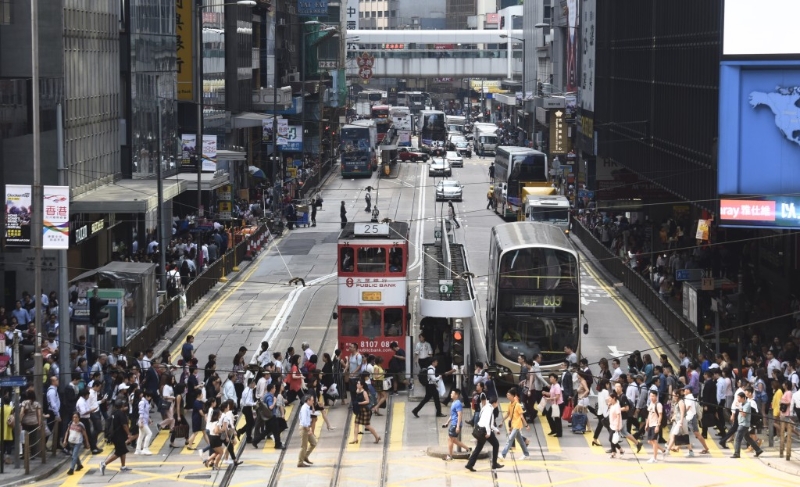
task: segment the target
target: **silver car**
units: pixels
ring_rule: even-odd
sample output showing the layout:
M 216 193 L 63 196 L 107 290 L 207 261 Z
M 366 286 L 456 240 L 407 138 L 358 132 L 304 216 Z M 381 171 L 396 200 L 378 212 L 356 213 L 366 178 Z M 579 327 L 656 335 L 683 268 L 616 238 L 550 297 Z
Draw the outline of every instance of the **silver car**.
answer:
M 460 184 L 457 180 L 443 180 L 436 184 L 436 201 L 449 200 L 454 200 L 463 201 L 463 190 L 464 186 Z
M 452 176 L 452 170 L 450 165 L 445 159 L 439 158 L 433 158 L 431 163 L 429 167 L 429 176 L 435 177 L 436 176 Z
M 445 156 L 449 164 L 453 167 L 463 167 L 463 159 L 461 155 L 456 151 L 448 151 Z

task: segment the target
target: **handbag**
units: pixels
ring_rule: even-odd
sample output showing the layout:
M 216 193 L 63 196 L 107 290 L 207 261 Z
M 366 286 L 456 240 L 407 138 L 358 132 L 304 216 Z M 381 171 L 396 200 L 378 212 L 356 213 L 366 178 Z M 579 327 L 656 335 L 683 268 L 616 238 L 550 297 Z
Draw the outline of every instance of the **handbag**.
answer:
M 273 416 L 273 412 L 260 398 L 256 403 L 256 410 L 259 417 L 262 421 L 266 421 L 270 420 Z
M 180 423 L 175 426 L 173 431 L 176 438 L 188 438 L 189 434 L 189 425 L 185 423 Z
M 547 399 L 543 397 L 535 407 L 539 413 L 544 413 L 544 412 L 548 407 Z
M 560 408 L 558 404 L 553 404 L 552 407 L 551 417 L 554 418 L 559 418 L 561 415 Z
M 689 436 L 688 434 L 679 434 L 675 436 L 675 445 L 678 446 L 689 445 L 690 441 Z
M 486 437 L 487 431 L 485 427 L 479 426 L 475 425 L 477 426 L 474 426 L 472 432 L 472 436 L 477 440 L 486 439 Z
M 612 436 L 611 441 L 612 444 L 619 444 L 620 440 L 620 436 L 618 431 L 615 431 Z
M 392 387 L 392 378 L 390 377 L 383 379 L 383 387 L 384 391 L 387 391 L 391 389 Z
M 572 417 L 572 413 L 574 408 L 572 399 L 571 398 L 566 406 L 565 406 L 561 416 L 563 420 L 568 421 L 566 422 L 571 422 Z

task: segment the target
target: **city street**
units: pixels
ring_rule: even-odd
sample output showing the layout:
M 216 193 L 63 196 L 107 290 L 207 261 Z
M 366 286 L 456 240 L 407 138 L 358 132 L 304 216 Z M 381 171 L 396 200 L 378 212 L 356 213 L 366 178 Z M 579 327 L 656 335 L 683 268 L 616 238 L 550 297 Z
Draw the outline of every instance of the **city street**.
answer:
M 257 450 L 248 444 L 241 459 L 245 462 L 225 477 L 226 470 L 212 471 L 203 467 L 196 452 L 168 446 L 168 432 L 158 433 L 152 446 L 153 456 L 127 456 L 132 472 L 120 474 L 118 461 L 110 465 L 104 477 L 99 474 L 100 455 L 89 457 L 86 469 L 68 478 L 63 471 L 47 480 L 30 485 L 73 485 L 154 486 L 176 481 L 180 485 L 262 485 L 349 486 L 364 485 L 417 486 L 486 485 L 491 479 L 495 485 L 673 485 L 677 478 L 683 486 L 768 484 L 773 486 L 796 485 L 796 478 L 769 468 L 763 462 L 778 461 L 776 451 L 767 451 L 760 461 L 747 455 L 736 461 L 711 441 L 711 454 L 688 459 L 679 454 L 655 465 L 646 464 L 648 446 L 636 456 L 634 447 L 626 448 L 625 459 L 610 460 L 601 447 L 591 447 L 591 434 L 580 436 L 567 432 L 561 439 L 546 435 L 550 431 L 537 420 L 529 434 L 532 459 L 523 461 L 517 449 L 504 462 L 506 467 L 492 474 L 485 459 L 478 462 L 475 474 L 466 470 L 462 459 L 448 462 L 427 454 L 428 447 L 446 446 L 446 430 L 440 428 L 432 407 L 423 408 L 419 419 L 413 418 L 407 394 L 394 395 L 385 415 L 371 421 L 383 440 L 376 445 L 368 433 L 358 445 L 349 444 L 348 409 L 338 405 L 328 413 L 335 430 L 328 430 L 318 421 L 319 446 L 312 456 L 313 468 L 296 468 L 299 436 L 295 431 L 295 409 L 290 407 L 288 450 L 275 450 L 269 440 Z M 432 240 L 434 218 L 442 214 L 443 206 L 433 202 L 433 178 L 428 178 L 426 164 L 403 163 L 398 179 L 343 180 L 334 172 L 322 190 L 326 206 L 317 216 L 317 227 L 296 228 L 273 242 L 239 278 L 231 283 L 187 331 L 196 336 L 197 355 L 203 364 L 208 354 L 217 354 L 218 371 L 227 371 L 239 346 L 246 346 L 251 357 L 262 340 L 269 340 L 271 349 L 283 351 L 306 340 L 318 354 L 334 352 L 337 326 L 331 316 L 336 302 L 335 270 L 336 240 L 339 228 L 339 202 L 344 200 L 350 221 L 368 220 L 363 197 L 367 185 L 377 189 L 372 198 L 384 217 L 410 222 L 413 253 L 409 261 L 416 278 L 418 244 Z M 651 328 L 652 319 L 616 285 L 604 279 L 589 258 L 582 265 L 582 300 L 591 329 L 582 344 L 582 353 L 593 363 L 601 357 L 636 350 L 674 354 L 662 332 Z M 489 159 L 474 157 L 452 175 L 465 185 L 464 201 L 455 206 L 463 228 L 455 232 L 457 242 L 464 242 L 479 294 L 479 314 L 485 313 L 488 232 L 502 220 L 485 208 Z M 291 286 L 288 281 L 295 276 L 305 279 L 306 287 Z M 173 356 L 177 355 L 181 342 L 175 342 Z M 413 285 L 409 295 L 416 299 L 416 289 Z M 501 447 L 507 435 L 500 434 Z M 607 445 L 605 432 L 600 440 Z

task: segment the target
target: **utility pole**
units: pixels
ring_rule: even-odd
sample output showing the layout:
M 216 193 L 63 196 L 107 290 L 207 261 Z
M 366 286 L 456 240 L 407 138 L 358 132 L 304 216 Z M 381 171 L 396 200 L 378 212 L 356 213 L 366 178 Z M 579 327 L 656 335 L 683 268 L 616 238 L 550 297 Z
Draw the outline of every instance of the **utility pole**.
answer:
M 15 377 L 20 375 L 20 374 L 19 345 L 20 332 L 14 329 L 13 334 L 13 355 L 14 359 L 13 368 Z M 14 407 L 13 411 L 14 417 L 14 439 L 21 439 L 21 426 L 20 407 Z M 16 406 L 20 404 L 20 386 L 16 386 L 13 388 L 12 403 Z M 16 450 L 13 452 L 14 460 L 15 469 L 20 469 L 20 456 Z M 41 391 L 41 387 L 36 388 Z
M 37 331 L 34 340 L 34 387 L 37 402 L 42 405 L 43 391 L 41 385 L 43 370 L 40 337 L 43 323 L 42 316 L 42 277 L 41 273 L 43 248 L 42 247 L 43 221 L 43 190 L 41 180 L 40 127 L 39 76 L 38 15 L 38 0 L 31 0 L 31 19 L 32 85 L 31 89 L 32 99 L 33 185 L 32 192 L 33 218 L 31 231 L 32 245 L 34 249 L 34 285 L 35 307 L 35 324 Z M 15 361 L 19 361 L 19 355 L 15 353 Z
M 57 251 L 58 265 L 58 316 L 59 328 L 58 332 L 59 348 L 59 366 L 61 373 L 61 382 L 63 388 L 68 382 L 63 376 L 69 377 L 71 371 L 70 362 L 70 351 L 72 347 L 72 335 L 69 311 L 68 282 L 68 272 L 67 249 L 61 249 Z M 64 135 L 62 105 L 58 104 L 56 109 L 57 127 L 58 163 L 59 185 L 68 187 L 68 173 L 64 159 Z
M 159 254 L 159 264 L 160 268 L 159 285 L 161 291 L 166 293 L 166 251 L 168 242 L 164 216 L 162 166 L 162 98 L 157 94 L 158 110 L 158 128 L 156 140 L 157 142 L 157 158 L 158 162 L 157 167 L 157 215 Z M 159 89 L 160 76 L 156 76 L 156 82 L 157 92 Z M 200 181 L 198 181 L 198 194 L 200 194 Z
M 202 199 L 201 183 L 202 179 L 203 149 L 203 105 L 204 101 L 203 80 L 203 0 L 197 0 L 195 5 L 197 25 L 196 28 L 196 56 L 195 60 L 196 66 L 197 119 L 195 153 L 197 161 L 197 215 L 201 217 Z M 163 256 L 165 249 L 162 248 L 160 250 Z

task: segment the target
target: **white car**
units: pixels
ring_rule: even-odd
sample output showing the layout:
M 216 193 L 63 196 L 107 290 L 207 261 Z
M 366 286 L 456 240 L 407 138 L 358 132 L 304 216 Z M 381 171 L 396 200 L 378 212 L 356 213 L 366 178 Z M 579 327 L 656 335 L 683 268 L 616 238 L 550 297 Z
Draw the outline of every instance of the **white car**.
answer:
M 451 167 L 463 167 L 463 159 L 461 155 L 456 151 L 447 151 L 445 157 L 447 161 Z
M 454 200 L 463 201 L 463 190 L 464 186 L 460 184 L 457 180 L 442 180 L 436 184 L 436 201 L 449 200 Z
M 452 170 L 450 165 L 445 159 L 439 158 L 433 158 L 431 163 L 429 167 L 429 176 L 445 176 L 447 177 L 452 176 Z

